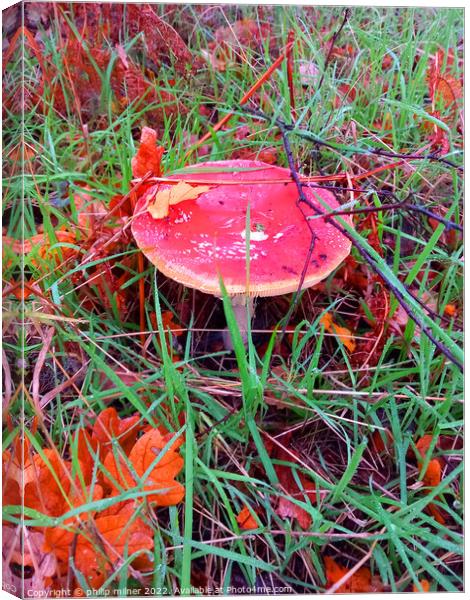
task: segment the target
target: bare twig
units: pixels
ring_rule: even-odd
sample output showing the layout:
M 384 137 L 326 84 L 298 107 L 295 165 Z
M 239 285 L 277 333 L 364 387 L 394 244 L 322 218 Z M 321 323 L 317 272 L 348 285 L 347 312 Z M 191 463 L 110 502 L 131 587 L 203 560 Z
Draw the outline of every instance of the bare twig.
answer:
M 365 261 L 384 281 L 386 285 L 394 295 L 406 313 L 443 355 L 459 368 L 463 370 L 463 365 L 442 342 L 437 339 L 429 327 L 424 323 L 423 319 L 419 318 L 409 306 L 402 291 L 384 276 L 380 267 L 367 249 L 360 245 L 352 234 L 336 220 L 330 221 L 335 228 L 348 238 Z M 324 217 L 328 215 L 305 196 L 301 179 L 296 169 L 290 142 L 288 138 L 288 133 L 297 134 L 297 131 L 278 118 L 273 119 L 258 109 L 254 110 L 250 109 L 250 112 L 260 118 L 273 122 L 280 130 L 292 178 L 298 190 L 298 205 L 304 203 L 318 215 Z M 298 303 L 299 293 L 302 288 L 306 272 L 305 266 L 292 304 L 285 318 L 284 330 L 286 328 L 292 314 Z M 408 294 L 423 308 L 427 309 L 424 303 L 414 296 L 411 291 L 407 290 Z M 306 262 L 308 266 L 311 256 L 311 251 L 309 250 Z
M 318 84 L 317 91 L 320 89 L 323 83 L 326 73 L 328 67 L 330 62 L 332 53 L 337 40 L 346 24 L 351 14 L 351 9 L 345 8 L 343 15 L 343 20 L 338 29 L 334 34 L 331 41 L 327 56 L 326 57 L 322 75 Z

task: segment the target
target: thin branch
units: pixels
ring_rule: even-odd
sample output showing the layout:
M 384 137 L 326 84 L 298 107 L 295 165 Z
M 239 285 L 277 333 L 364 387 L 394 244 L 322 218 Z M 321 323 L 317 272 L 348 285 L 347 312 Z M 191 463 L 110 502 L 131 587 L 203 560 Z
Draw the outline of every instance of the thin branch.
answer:
M 425 155 L 414 153 L 408 154 L 389 151 L 378 149 L 366 149 L 351 145 L 344 146 L 327 142 L 319 138 L 314 134 L 303 129 L 297 129 L 287 125 L 287 128 L 293 133 L 318 145 L 326 147 L 333 150 L 339 150 L 343 152 L 365 154 L 393 158 L 397 158 L 405 160 L 425 160 L 439 162 L 463 172 L 463 168 L 450 160 L 436 155 L 432 153 Z
M 427 160 L 441 163 L 462 172 L 464 168 L 449 160 L 434 154 L 430 154 L 424 155 L 416 153 L 408 154 L 404 153 L 400 153 L 377 149 L 366 149 L 351 145 L 343 145 L 326 142 L 311 132 L 301 128 L 297 128 L 281 121 L 286 132 L 292 133 L 317 145 L 326 147 L 333 150 L 347 153 L 372 155 L 407 160 Z M 239 107 L 243 112 L 264 120 L 274 122 L 277 126 L 280 119 L 274 119 L 258 109 L 243 107 Z
M 331 221 L 335 228 L 339 230 L 344 236 L 348 238 L 368 265 L 382 278 L 389 289 L 391 290 L 406 313 L 444 356 L 461 369 L 463 369 L 463 365 L 453 355 L 434 335 L 430 329 L 410 308 L 402 291 L 384 277 L 379 266 L 367 250 L 360 245 L 347 229 L 335 221 Z M 297 187 L 299 195 L 298 203 L 305 203 L 319 215 L 326 217 L 325 213 L 306 197 L 303 191 L 303 187 L 298 173 L 296 170 L 292 151 L 288 137 L 289 128 L 281 119 L 275 119 L 275 123 L 280 130 L 290 169 L 293 180 Z M 297 305 L 299 292 L 303 284 L 303 279 L 300 279 L 299 287 L 291 307 L 286 316 L 285 327 L 287 326 L 288 320 L 292 314 L 294 309 Z M 410 290 L 407 290 L 411 297 L 416 301 L 424 308 L 424 304 L 412 294 Z
M 321 87 L 323 83 L 326 73 L 328 67 L 331 59 L 332 52 L 337 40 L 351 15 L 351 8 L 345 8 L 343 16 L 343 20 L 340 26 L 333 36 L 330 45 L 327 56 L 326 57 L 322 75 L 320 79 L 319 83 L 317 87 L 317 92 Z
M 428 217 L 436 220 L 442 224 L 444 224 L 446 229 L 454 229 L 463 233 L 463 227 L 460 225 L 441 216 L 436 214 L 422 206 L 411 204 L 405 201 L 397 203 L 389 204 L 384 204 L 378 207 L 374 206 L 347 210 L 334 210 L 327 214 L 327 218 L 331 218 L 332 216 L 347 215 L 388 211 L 403 209 L 409 211 L 415 211 L 425 215 Z M 325 186 L 310 186 L 323 188 Z M 335 188 L 338 189 L 344 190 L 344 188 Z

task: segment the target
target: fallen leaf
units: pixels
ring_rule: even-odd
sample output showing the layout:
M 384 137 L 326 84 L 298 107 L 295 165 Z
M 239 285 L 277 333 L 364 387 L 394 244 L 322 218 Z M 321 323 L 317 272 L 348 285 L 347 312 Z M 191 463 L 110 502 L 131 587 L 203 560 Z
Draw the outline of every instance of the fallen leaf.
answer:
M 149 171 L 153 176 L 160 177 L 162 173 L 161 166 L 161 159 L 165 149 L 161 146 L 157 146 L 157 131 L 148 127 L 143 127 L 141 134 L 140 143 L 137 153 L 131 160 L 133 177 L 138 178 L 144 177 Z
M 365 593 L 379 590 L 372 590 L 372 578 L 370 570 L 368 568 L 362 567 L 355 572 L 344 584 L 337 589 L 335 593 Z M 328 556 L 324 556 L 324 561 L 328 587 L 330 587 L 336 583 L 351 570 L 340 565 L 332 558 Z
M 315 504 L 317 500 L 317 490 L 314 482 L 304 474 L 299 472 L 297 474 L 301 487 L 300 488 L 292 472 L 292 468 L 286 465 L 279 465 L 275 465 L 275 470 L 284 491 L 294 499 L 304 502 L 308 499 Z M 293 518 L 297 520 L 302 529 L 309 529 L 312 523 L 312 518 L 306 510 L 288 498 L 280 496 L 276 508 L 276 513 L 282 518 Z M 291 462 L 292 458 L 291 454 L 281 449 L 277 449 L 276 454 L 278 459 L 287 462 Z
M 135 441 L 138 431 L 137 424 L 141 418 L 137 415 L 121 419 L 114 407 L 109 407 L 101 412 L 97 417 L 93 428 L 92 437 L 97 443 L 101 445 L 101 451 L 100 453 L 103 457 L 104 451 L 108 449 L 113 441 L 118 441 L 125 452 L 130 451 Z
M 197 67 L 197 61 L 177 31 L 157 15 L 151 5 L 147 4 L 140 5 L 136 4 L 125 4 L 125 9 L 127 13 L 127 19 L 122 18 L 121 23 L 125 22 L 128 29 L 128 34 L 131 38 L 139 36 L 143 33 L 144 40 L 147 47 L 147 57 L 158 65 L 161 64 L 161 57 L 170 56 L 174 57 L 174 65 L 176 70 L 183 74 L 186 74 Z
M 415 583 L 413 586 L 413 592 L 422 593 L 428 593 L 430 590 L 430 584 L 428 580 L 423 579 L 419 581 L 420 584 L 422 589 L 419 589 L 417 585 Z
M 270 24 L 261 22 L 251 19 L 246 18 L 234 22 L 225 27 L 219 27 L 215 32 L 215 37 L 216 43 L 220 45 L 222 49 L 231 52 L 235 49 L 253 48 L 257 47 L 261 50 L 265 41 L 270 38 L 269 42 L 271 45 L 275 41 L 272 35 L 272 29 Z
M 258 528 L 259 526 L 256 520 L 251 513 L 248 506 L 244 506 L 236 518 L 237 522 L 241 529 L 245 530 L 254 529 Z
M 456 315 L 457 309 L 456 305 L 454 304 L 448 303 L 450 304 L 445 305 L 444 310 L 444 314 L 450 317 L 454 317 Z
M 73 197 L 73 203 L 75 207 L 77 216 L 77 222 L 83 233 L 87 236 L 91 235 L 96 228 L 98 222 L 104 219 L 108 212 L 104 204 L 96 199 L 89 193 L 91 190 L 90 186 L 80 186 L 79 190 Z
M 86 484 L 90 484 L 95 460 L 95 459 L 92 453 L 96 453 L 98 448 L 98 440 L 90 435 L 84 428 L 79 428 L 76 433 L 76 439 L 77 457 L 81 460 L 83 480 Z
M 36 454 L 33 457 L 32 477 L 24 487 L 24 505 L 50 516 L 60 516 L 72 507 L 70 496 L 71 481 L 70 468 L 70 463 L 62 459 L 56 450 L 46 449 L 42 450 L 43 456 Z
M 205 49 L 201 50 L 201 54 L 206 61 L 210 64 L 213 69 L 219 72 L 225 72 L 227 65 L 226 60 L 217 57 L 214 50 L 210 52 Z
M 451 75 L 450 70 L 454 61 L 454 56 L 450 53 L 446 55 L 445 51 L 441 48 L 431 57 L 427 73 L 428 86 L 433 108 L 436 103 L 442 103 L 445 108 L 452 108 L 451 114 L 446 121 L 453 120 L 460 101 L 463 97 L 463 87 L 462 82 Z
M 154 219 L 160 219 L 169 215 L 169 206 L 175 205 L 184 201 L 198 198 L 202 194 L 210 190 L 212 186 L 192 186 L 180 180 L 175 186 L 172 186 L 157 192 L 153 204 L 148 205 L 148 211 Z
M 427 466 L 426 470 L 422 476 L 422 481 L 426 487 L 436 487 L 441 483 L 442 475 L 442 469 L 440 459 L 436 458 L 431 458 Z M 423 461 L 418 460 L 418 468 L 422 471 L 423 462 L 425 460 L 434 437 L 432 434 L 426 434 L 419 439 L 416 443 L 416 448 L 423 459 Z M 427 507 L 428 512 L 432 515 L 437 522 L 441 524 L 445 524 L 446 520 L 443 512 L 435 504 L 431 503 Z
M 148 502 L 154 503 L 160 506 L 167 506 L 176 504 L 181 501 L 184 495 L 184 487 L 174 479 L 182 469 L 184 462 L 177 450 L 182 441 L 177 440 L 170 446 L 157 462 L 155 462 L 161 451 L 172 438 L 172 434 L 163 435 L 158 429 L 152 429 L 138 439 L 129 454 L 129 466 L 122 456 L 117 457 L 112 451 L 108 452 L 104 462 L 104 468 L 106 479 L 117 494 L 122 489 L 128 490 L 138 487 L 145 492 L 154 491 L 155 493 L 144 496 Z
M 153 548 L 153 534 L 151 528 L 139 517 L 135 518 L 135 507 L 133 503 L 127 503 L 126 507 L 117 514 L 111 514 L 93 519 L 94 531 L 98 533 L 98 537 L 93 536 L 81 529 L 70 530 L 60 527 L 46 529 L 44 548 L 45 552 L 52 552 L 58 560 L 67 565 L 72 551 L 74 538 L 76 538 L 75 559 L 76 566 L 86 578 L 88 583 L 93 589 L 97 589 L 101 586 L 114 563 L 121 560 L 126 549 L 129 555 L 137 551 Z
M 332 315 L 328 312 L 321 317 L 320 322 L 325 328 L 328 332 L 332 333 L 337 336 L 342 343 L 350 352 L 354 352 L 356 345 L 354 338 L 351 331 L 348 328 L 337 325 L 333 320 Z

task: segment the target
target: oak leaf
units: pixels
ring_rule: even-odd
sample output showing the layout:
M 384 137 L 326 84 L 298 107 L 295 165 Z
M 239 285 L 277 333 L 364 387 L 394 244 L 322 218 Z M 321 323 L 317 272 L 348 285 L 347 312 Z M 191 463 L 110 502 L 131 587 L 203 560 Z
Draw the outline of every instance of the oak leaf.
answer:
M 107 449 L 111 444 L 113 440 L 117 440 L 125 452 L 129 451 L 135 441 L 138 431 L 137 424 L 141 418 L 137 415 L 121 419 L 114 407 L 110 407 L 100 412 L 96 420 L 93 429 L 92 438 L 98 442 L 102 448 Z
M 160 219 L 169 215 L 169 207 L 184 201 L 198 198 L 202 194 L 210 190 L 211 186 L 192 186 L 180 180 L 175 186 L 169 187 L 158 192 L 155 197 L 153 204 L 148 205 L 148 211 L 154 219 Z
M 121 456 L 116 456 L 111 450 L 107 455 L 104 461 L 104 468 L 107 480 L 116 493 L 120 493 L 121 488 L 126 490 L 140 487 L 145 492 L 154 491 L 155 493 L 145 496 L 149 502 L 162 506 L 174 505 L 181 501 L 184 495 L 184 487 L 174 479 L 182 469 L 184 462 L 177 449 L 181 443 L 178 439 L 171 445 L 160 458 L 156 460 L 163 449 L 172 438 L 172 434 L 163 435 L 158 429 L 153 429 L 139 438 L 130 452 L 128 462 Z
M 151 528 L 139 517 L 135 518 L 133 503 L 129 503 L 125 511 L 116 514 L 99 517 L 94 519 L 94 532 L 98 535 L 94 536 L 82 530 L 68 530 L 62 527 L 58 527 L 46 530 L 44 548 L 45 552 L 53 552 L 62 563 L 68 563 L 74 540 L 76 535 L 75 564 L 82 573 L 91 587 L 98 589 L 104 581 L 107 573 L 116 561 L 121 560 L 127 548 L 127 554 L 130 555 L 138 551 L 153 548 L 153 537 Z

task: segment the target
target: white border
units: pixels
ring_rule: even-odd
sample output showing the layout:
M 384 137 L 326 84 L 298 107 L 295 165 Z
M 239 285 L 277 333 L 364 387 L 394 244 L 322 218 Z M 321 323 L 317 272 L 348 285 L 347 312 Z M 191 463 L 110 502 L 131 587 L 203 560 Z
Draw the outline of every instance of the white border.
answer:
M 434 8 L 465 8 L 467 4 L 466 0 L 451 0 L 451 7 L 443 2 L 434 2 L 427 0 L 415 0 L 411 2 L 388 2 L 384 0 L 373 0 L 369 2 L 354 0 L 345 1 L 331 0 L 327 2 L 300 1 L 294 3 L 300 5 L 307 5 L 323 7 L 332 6 L 370 6 L 411 8 L 411 7 Z M 284 5 L 288 6 L 294 2 L 271 0 L 273 1 L 259 0 L 255 2 L 251 0 L 220 0 L 216 2 L 210 2 L 198 0 L 192 0 L 185 2 L 178 0 L 170 0 L 166 2 L 148 2 L 154 4 L 221 4 L 232 5 L 236 4 L 249 5 Z M 319 596 L 329 598 L 339 598 L 344 597 L 358 598 L 357 594 L 348 595 L 328 594 L 301 594 L 280 596 L 286 599 L 315 598 Z M 412 594 L 399 593 L 395 594 L 385 594 L 366 594 L 360 595 L 367 600 L 379 600 L 386 595 L 390 595 L 399 600 L 412 597 Z M 443 593 L 427 593 L 419 596 L 432 600 L 439 600 Z M 0 0 L 0 6 L 1 10 L 18 3 L 11 0 Z M 0 589 L 0 600 L 12 600 L 16 597 Z M 470 561 L 464 561 L 465 575 L 465 581 L 469 581 L 470 567 Z M 275 596 L 247 596 L 253 600 L 266 600 Z M 465 109 L 467 104 L 468 78 L 465 77 Z M 464 18 L 465 31 L 468 30 L 468 11 L 465 11 Z M 467 452 L 470 442 L 465 438 L 465 456 Z M 446 594 L 461 595 L 465 592 L 446 593 Z M 126 3 L 143 3 L 135 0 L 131 0 Z M 466 555 L 467 545 L 464 538 L 464 550 Z M 201 596 L 198 598 L 214 598 L 214 596 Z M 465 74 L 467 65 L 467 58 L 465 54 Z M 467 167 L 467 152 L 465 158 L 465 167 Z M 469 241 L 465 232 L 465 244 Z M 84 2 L 91 2 L 94 0 L 80 0 Z M 466 378 L 465 392 L 468 391 Z M 465 418 L 468 412 L 464 410 Z M 170 595 L 162 598 L 172 598 Z M 465 509 L 468 504 L 465 500 Z M 464 206 L 466 205 L 466 192 Z M 465 269 L 465 277 L 467 274 L 467 269 Z

